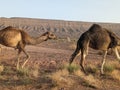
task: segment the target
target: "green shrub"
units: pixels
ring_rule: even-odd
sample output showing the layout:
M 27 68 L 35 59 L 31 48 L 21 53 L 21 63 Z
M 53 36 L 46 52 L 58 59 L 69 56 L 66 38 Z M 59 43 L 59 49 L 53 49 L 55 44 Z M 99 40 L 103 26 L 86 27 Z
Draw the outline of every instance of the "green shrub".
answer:
M 104 67 L 104 71 L 107 73 L 110 73 L 114 71 L 115 70 L 115 66 L 110 64 L 106 64 Z
M 67 71 L 68 69 L 69 73 L 73 73 L 78 70 L 79 70 L 79 66 L 78 66 L 74 64 L 72 65 L 67 66 Z
M 27 68 L 22 68 L 24 69 L 20 68 L 22 69 L 17 70 L 17 75 L 20 76 L 29 76 L 30 74 L 30 70 Z

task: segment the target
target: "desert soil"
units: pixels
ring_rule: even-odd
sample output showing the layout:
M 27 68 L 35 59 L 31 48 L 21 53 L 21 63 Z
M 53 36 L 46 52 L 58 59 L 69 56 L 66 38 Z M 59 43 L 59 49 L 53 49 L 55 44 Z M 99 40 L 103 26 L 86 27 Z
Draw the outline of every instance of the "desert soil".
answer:
M 32 46 L 26 46 L 26 50 L 30 56 L 30 58 L 26 66 L 32 68 L 34 64 L 35 65 L 38 65 L 41 73 L 43 72 L 49 74 L 56 72 L 61 68 L 59 67 L 65 64 L 66 62 L 66 65 L 69 61 L 70 56 L 73 52 L 75 48 L 74 44 L 77 42 L 69 42 L 62 40 L 61 41 L 57 40 L 55 41 L 50 41 L 44 42 L 38 45 Z M 16 84 L 13 83 L 13 85 L 11 80 L 10 82 L 11 84 L 4 83 L 10 81 L 6 79 L 4 80 L 0 78 L 0 89 L 5 90 L 42 90 L 92 90 L 96 89 L 101 90 L 120 90 L 120 81 L 111 79 L 108 75 L 108 78 L 100 77 L 99 76 L 99 74 L 93 76 L 97 78 L 98 77 L 100 78 L 97 79 L 101 80 L 102 86 L 100 88 L 96 88 L 89 86 L 81 84 L 83 83 L 81 79 L 77 77 L 73 76 L 75 75 L 70 75 L 72 79 L 76 81 L 76 84 L 72 86 L 73 85 L 69 86 L 63 85 L 58 88 L 50 88 L 53 87 L 49 85 L 49 82 L 52 83 L 48 80 L 41 82 L 43 78 L 42 77 L 45 75 L 41 74 L 41 78 L 40 75 L 39 78 L 35 81 L 36 85 L 32 84 L 28 85 Z M 11 49 L 13 48 L 3 47 L 1 52 L 0 55 L 1 64 L 5 66 L 7 66 L 11 67 L 15 69 L 15 64 L 16 60 L 17 50 Z M 101 62 L 102 57 L 103 56 L 98 54 L 99 51 L 94 50 L 90 49 L 89 54 L 86 59 L 87 59 L 86 62 L 87 66 L 89 64 L 97 65 L 99 66 Z M 108 55 L 107 57 L 107 61 L 110 61 L 115 60 L 113 55 Z M 80 57 L 76 57 L 75 61 L 73 63 L 79 64 Z M 21 57 L 22 60 L 23 58 L 24 60 L 25 56 L 22 52 Z M 12 75 L 8 75 L 8 77 L 13 78 Z M 120 68 L 119 69 L 120 71 Z M 5 84 L 7 85 L 4 85 Z

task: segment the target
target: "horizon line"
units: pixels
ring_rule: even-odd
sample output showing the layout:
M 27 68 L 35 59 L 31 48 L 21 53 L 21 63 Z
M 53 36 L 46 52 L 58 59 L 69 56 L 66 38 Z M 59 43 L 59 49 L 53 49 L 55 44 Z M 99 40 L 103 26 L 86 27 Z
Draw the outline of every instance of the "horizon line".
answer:
M 120 24 L 120 22 L 114 22 L 110 21 L 112 22 L 104 21 L 88 21 L 84 20 L 86 21 L 82 20 L 72 20 L 64 19 L 60 19 L 46 18 L 39 18 L 35 17 L 37 18 L 33 17 L 0 17 L 0 18 L 13 19 L 17 18 L 26 19 L 36 19 L 47 20 L 51 20 L 55 21 L 55 20 L 59 21 L 63 21 L 74 22 L 80 22 L 93 23 L 102 23 L 106 24 L 104 23 L 108 24 L 106 23 L 116 24 Z

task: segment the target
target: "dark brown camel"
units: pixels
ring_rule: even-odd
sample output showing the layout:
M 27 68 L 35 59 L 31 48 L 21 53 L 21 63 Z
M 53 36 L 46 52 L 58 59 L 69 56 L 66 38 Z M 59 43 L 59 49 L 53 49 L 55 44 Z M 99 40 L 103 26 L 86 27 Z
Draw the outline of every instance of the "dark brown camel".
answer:
M 24 48 L 25 48 L 26 45 L 33 45 L 38 44 L 49 39 L 56 39 L 56 36 L 50 32 L 47 32 L 43 34 L 39 37 L 34 38 L 34 37 L 29 36 L 25 31 L 15 28 L 11 26 L 9 26 L 1 30 L 0 31 L 0 44 L 5 45 L 3 46 L 11 47 L 17 49 L 18 49 L 18 54 L 17 61 L 18 59 L 17 64 L 17 69 L 19 69 L 19 63 L 20 53 L 23 51 L 27 57 L 27 58 L 23 64 L 22 67 L 23 68 L 27 62 L 29 58 L 29 56 L 27 52 L 26 52 Z
M 97 24 L 94 24 L 89 28 L 90 29 L 82 34 L 77 42 L 77 46 L 75 51 L 71 56 L 70 61 L 69 59 L 70 63 L 69 61 L 70 64 L 70 66 L 76 56 L 76 54 L 77 56 L 80 51 L 81 55 L 81 60 L 80 65 L 83 72 L 86 73 L 84 66 L 84 62 L 85 58 L 88 53 L 88 48 L 90 47 L 97 50 L 102 50 L 103 52 L 103 58 L 101 68 L 101 74 L 105 73 L 104 72 L 103 69 L 105 62 L 106 57 L 108 49 L 110 48 L 114 49 L 117 59 L 120 61 L 120 57 L 118 53 L 117 46 L 120 46 L 120 40 L 113 32 L 101 27 L 101 26 Z

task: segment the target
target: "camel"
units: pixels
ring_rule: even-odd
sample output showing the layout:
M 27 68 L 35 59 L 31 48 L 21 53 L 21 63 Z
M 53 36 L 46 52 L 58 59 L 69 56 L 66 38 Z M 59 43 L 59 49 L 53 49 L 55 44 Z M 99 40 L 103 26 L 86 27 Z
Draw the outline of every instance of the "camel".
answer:
M 23 68 L 28 61 L 28 59 L 30 58 L 30 54 L 29 56 L 28 53 L 24 50 L 26 49 L 24 49 L 26 45 L 35 45 L 40 43 L 44 41 L 47 41 L 49 39 L 56 39 L 56 37 L 53 33 L 49 32 L 46 32 L 40 36 L 35 38 L 36 37 L 32 37 L 28 35 L 25 31 L 15 28 L 11 26 L 9 26 L 1 30 L 0 31 L 0 44 L 5 46 L 10 47 L 17 49 L 18 49 L 17 62 L 17 69 L 19 69 L 19 63 L 20 53 L 23 52 L 24 52 L 25 56 L 26 54 L 26 59 L 23 64 L 22 67 Z
M 96 50 L 102 50 L 103 52 L 103 57 L 101 67 L 101 71 L 100 69 L 101 74 L 104 74 L 104 66 L 108 49 L 113 49 L 118 60 L 120 61 L 120 57 L 117 49 L 117 46 L 120 46 L 120 39 L 117 35 L 116 37 L 116 34 L 111 31 L 106 29 L 107 28 L 102 28 L 101 26 L 97 24 L 93 24 L 87 31 L 82 34 L 77 42 L 77 46 L 75 51 L 74 52 L 71 56 L 69 60 L 69 62 L 70 66 L 76 56 L 80 53 L 81 55 L 81 59 L 80 63 L 81 69 L 85 74 L 86 72 L 84 66 L 84 64 L 85 58 L 88 53 L 88 49 L 89 47 L 92 48 Z

